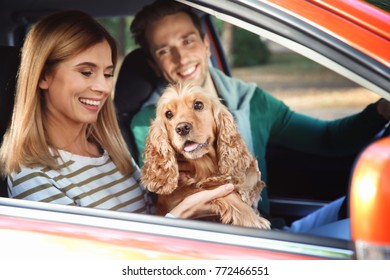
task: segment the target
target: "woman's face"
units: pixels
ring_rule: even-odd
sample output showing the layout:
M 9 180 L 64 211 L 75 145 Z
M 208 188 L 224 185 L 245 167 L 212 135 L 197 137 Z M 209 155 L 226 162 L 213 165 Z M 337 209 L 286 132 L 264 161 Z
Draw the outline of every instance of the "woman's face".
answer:
M 73 57 L 58 64 L 51 72 L 46 74 L 40 81 L 39 86 L 44 92 L 46 104 L 46 116 L 49 121 L 53 121 L 57 124 L 76 125 L 96 122 L 98 115 L 108 96 L 112 92 L 113 84 L 113 75 L 114 67 L 112 62 L 111 49 L 106 40 L 95 45 Z

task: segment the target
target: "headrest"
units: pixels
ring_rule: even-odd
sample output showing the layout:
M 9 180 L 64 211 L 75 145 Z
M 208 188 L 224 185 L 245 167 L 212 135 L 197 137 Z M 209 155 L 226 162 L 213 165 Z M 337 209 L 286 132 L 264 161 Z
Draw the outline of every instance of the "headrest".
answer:
M 12 115 L 14 100 L 16 85 L 16 80 L 18 69 L 20 62 L 19 48 L 14 46 L 0 46 L 0 107 L 0 129 L 1 141 L 2 143 L 2 138 L 9 124 Z
M 0 145 L 3 140 L 3 136 L 10 122 L 12 114 L 14 101 L 15 92 L 16 84 L 16 80 L 18 69 L 20 63 L 19 48 L 11 46 L 0 46 L 0 113 Z M 4 178 L 0 178 L 0 197 L 8 197 L 7 191 L 7 187 L 6 182 Z
M 140 109 L 142 105 L 148 98 L 157 84 L 158 78 L 146 60 L 146 56 L 142 49 L 138 48 L 129 53 L 124 60 L 121 66 L 116 84 L 114 101 L 117 112 L 120 119 L 128 118 L 128 120 Z

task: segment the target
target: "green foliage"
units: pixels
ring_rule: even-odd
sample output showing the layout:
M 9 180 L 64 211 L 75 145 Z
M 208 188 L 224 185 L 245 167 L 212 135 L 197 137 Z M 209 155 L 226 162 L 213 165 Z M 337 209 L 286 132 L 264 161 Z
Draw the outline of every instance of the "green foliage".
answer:
M 388 12 L 390 12 L 390 4 L 388 0 L 367 0 L 365 1 L 379 8 Z
M 233 41 L 232 52 L 231 56 L 232 66 L 235 67 L 253 66 L 267 64 L 271 56 L 271 53 L 266 44 L 261 40 L 259 36 L 251 32 L 245 30 L 238 27 L 234 27 Z M 218 33 L 221 35 L 222 33 L 223 23 L 224 22 L 216 18 L 212 18 Z
M 223 21 L 215 17 L 213 17 L 213 22 L 217 31 L 219 34 L 220 35 L 221 35 L 223 26 Z
M 98 20 L 110 33 L 116 40 L 118 45 L 119 50 L 121 50 L 121 55 L 125 54 L 137 47 L 131 35 L 130 31 L 130 27 L 133 17 L 110 17 L 106 18 L 102 18 L 98 19 Z
M 232 57 L 233 66 L 235 67 L 252 66 L 265 64 L 269 61 L 270 57 L 270 52 L 267 46 L 260 38 L 260 37 L 248 31 L 238 28 L 234 28 L 234 41 Z

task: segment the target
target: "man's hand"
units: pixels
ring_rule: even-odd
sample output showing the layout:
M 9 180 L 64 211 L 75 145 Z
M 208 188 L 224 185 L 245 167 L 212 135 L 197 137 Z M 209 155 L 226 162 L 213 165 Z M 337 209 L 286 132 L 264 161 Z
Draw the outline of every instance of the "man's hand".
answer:
M 390 102 L 384 99 L 382 99 L 378 102 L 377 107 L 377 109 L 378 113 L 382 116 L 387 120 L 390 121 Z

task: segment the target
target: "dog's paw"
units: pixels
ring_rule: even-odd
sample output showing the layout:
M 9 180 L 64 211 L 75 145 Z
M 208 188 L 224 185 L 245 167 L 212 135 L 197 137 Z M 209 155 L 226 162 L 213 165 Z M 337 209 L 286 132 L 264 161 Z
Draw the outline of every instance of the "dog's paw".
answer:
M 227 176 L 224 175 L 220 176 L 210 177 L 204 180 L 198 182 L 194 185 L 198 188 L 204 188 L 222 185 L 227 184 L 232 182 L 232 178 L 231 176 Z
M 271 229 L 271 223 L 266 219 L 260 216 L 256 217 L 258 218 L 256 223 L 256 227 L 262 229 Z
M 266 219 L 258 214 L 256 215 L 253 211 L 253 214 L 249 215 L 245 220 L 240 222 L 244 224 L 240 224 L 243 226 L 262 229 L 267 229 L 267 230 L 271 228 L 271 223 Z

